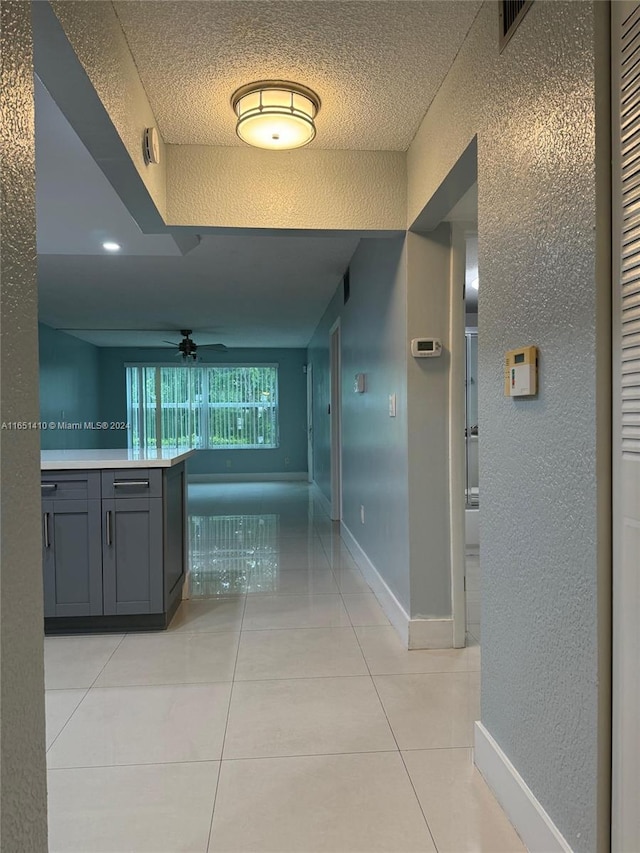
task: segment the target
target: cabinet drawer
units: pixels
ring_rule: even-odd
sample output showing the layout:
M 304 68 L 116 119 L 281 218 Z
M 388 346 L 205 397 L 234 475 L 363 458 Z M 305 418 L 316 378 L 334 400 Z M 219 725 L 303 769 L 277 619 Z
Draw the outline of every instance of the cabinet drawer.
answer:
M 102 497 L 123 499 L 130 498 L 153 498 L 162 496 L 162 469 L 133 469 L 129 468 L 117 470 L 102 470 Z
M 57 500 L 83 500 L 100 498 L 100 471 L 74 471 L 56 472 L 42 471 L 41 476 L 41 492 L 42 498 Z

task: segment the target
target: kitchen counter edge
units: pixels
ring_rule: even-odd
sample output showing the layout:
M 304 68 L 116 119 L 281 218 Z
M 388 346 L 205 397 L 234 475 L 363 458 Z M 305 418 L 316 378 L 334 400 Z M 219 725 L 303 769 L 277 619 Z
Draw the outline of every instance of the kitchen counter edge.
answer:
M 41 452 L 41 471 L 48 471 L 116 469 L 137 468 L 169 468 L 182 462 L 192 455 L 196 450 L 190 449 L 176 451 L 174 455 L 165 455 L 159 456 L 150 451 L 148 455 L 135 458 L 131 458 L 127 449 L 118 451 L 110 450 L 94 450 L 62 451 L 50 450 Z

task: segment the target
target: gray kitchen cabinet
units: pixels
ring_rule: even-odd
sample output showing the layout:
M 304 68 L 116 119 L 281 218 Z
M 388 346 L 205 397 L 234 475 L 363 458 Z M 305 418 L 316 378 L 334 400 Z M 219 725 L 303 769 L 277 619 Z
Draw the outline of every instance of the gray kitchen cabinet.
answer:
M 127 615 L 149 613 L 161 613 L 163 609 L 162 536 L 162 498 L 119 498 L 102 500 L 104 534 L 102 551 L 104 608 L 104 615 Z
M 166 627 L 179 605 L 186 564 L 186 474 L 183 462 L 169 468 L 46 472 L 42 474 L 43 561 L 45 632 L 124 630 Z
M 102 557 L 100 545 L 101 521 L 100 500 L 64 500 L 44 499 L 42 503 L 43 537 L 43 567 L 44 611 L 45 617 L 66 617 L 99 615 L 103 612 Z
M 53 476 L 43 473 L 41 487 L 42 503 L 43 565 L 44 609 L 45 617 L 81 617 L 101 614 L 103 605 L 102 580 L 102 558 L 100 544 L 101 521 L 100 508 L 100 481 L 98 472 L 72 471 Z

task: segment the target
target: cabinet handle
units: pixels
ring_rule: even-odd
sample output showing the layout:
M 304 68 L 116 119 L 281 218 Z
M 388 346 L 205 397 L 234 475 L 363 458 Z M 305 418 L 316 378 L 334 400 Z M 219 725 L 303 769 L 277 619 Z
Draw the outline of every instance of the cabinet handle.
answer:
M 106 511 L 106 544 L 111 547 L 112 544 L 112 511 Z
M 49 527 L 49 512 L 45 512 L 43 515 L 43 532 L 45 548 L 46 549 L 50 548 Z
M 123 481 L 114 481 L 113 484 L 114 487 L 130 486 L 145 487 L 149 487 L 149 480 L 127 480 Z
M 56 483 L 41 483 L 41 488 L 44 489 L 49 489 L 54 490 L 58 487 Z

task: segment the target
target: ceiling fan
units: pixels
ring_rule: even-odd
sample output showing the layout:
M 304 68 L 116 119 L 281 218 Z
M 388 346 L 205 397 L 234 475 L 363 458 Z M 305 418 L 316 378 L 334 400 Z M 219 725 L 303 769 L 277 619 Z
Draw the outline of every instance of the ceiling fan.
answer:
M 228 352 L 227 347 L 221 343 L 202 345 L 198 346 L 191 337 L 192 330 L 179 330 L 184 338 L 178 343 L 164 340 L 164 343 L 169 344 L 178 348 L 178 353 L 185 362 L 197 360 L 197 351 L 205 349 L 220 352 Z
M 197 353 L 202 350 L 207 350 L 227 353 L 228 349 L 224 344 L 220 343 L 199 345 L 190 337 L 193 330 L 183 329 L 179 331 L 184 338 L 179 342 L 165 340 L 162 342 L 177 348 L 177 355 L 181 356 L 185 363 L 198 361 Z M 68 333 L 80 332 L 111 332 L 126 333 L 134 335 L 139 332 L 159 334 L 169 329 L 162 330 L 157 328 L 153 329 L 137 329 L 129 328 L 125 329 L 72 327 L 65 328 L 57 327 L 57 330 Z M 151 344 L 137 343 L 132 346 L 157 346 L 155 342 Z M 122 345 L 129 346 L 132 344 L 127 343 Z M 209 331 L 200 329 L 200 332 Z

